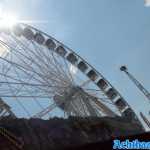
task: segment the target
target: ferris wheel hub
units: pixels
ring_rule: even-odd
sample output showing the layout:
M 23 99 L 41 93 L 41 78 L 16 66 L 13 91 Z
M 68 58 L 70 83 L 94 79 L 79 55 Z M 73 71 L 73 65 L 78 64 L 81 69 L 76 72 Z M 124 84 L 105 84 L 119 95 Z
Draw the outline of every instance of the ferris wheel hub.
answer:
M 83 89 L 81 87 L 77 86 L 73 86 L 66 88 L 64 92 L 60 94 L 61 95 L 56 94 L 53 99 L 54 99 L 55 102 L 58 106 L 59 107 L 64 110 L 65 108 L 65 106 L 67 103 L 72 101 L 75 100 L 75 97 L 83 92 Z

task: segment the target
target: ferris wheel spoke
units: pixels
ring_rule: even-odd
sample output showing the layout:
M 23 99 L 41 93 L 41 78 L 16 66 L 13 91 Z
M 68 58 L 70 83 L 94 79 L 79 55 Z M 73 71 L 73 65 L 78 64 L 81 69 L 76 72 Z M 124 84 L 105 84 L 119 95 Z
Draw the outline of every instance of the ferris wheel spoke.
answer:
M 39 55 L 36 55 L 37 52 L 38 52 L 39 47 L 37 48 L 37 46 L 32 42 L 33 45 L 33 44 L 36 50 L 35 52 L 34 51 L 30 50 L 30 48 L 26 47 L 24 48 L 26 51 L 27 49 L 30 50 L 30 52 L 32 52 L 33 55 L 35 55 L 36 60 L 38 58 L 38 61 L 40 61 L 41 63 L 44 63 L 45 66 L 48 66 L 48 64 L 46 64 L 44 60 L 46 60 L 45 58 L 47 58 L 48 60 L 50 60 L 50 58 L 47 58 L 47 55 L 44 55 L 44 57 L 41 57 L 40 53 L 42 53 L 43 55 L 44 51 L 41 50 L 40 53 L 38 53 Z M 62 74 L 65 74 L 65 71 L 63 71 L 63 73 L 62 73 L 62 71 L 60 71 L 60 68 L 61 70 L 64 70 L 62 69 L 64 67 L 60 66 L 60 64 L 58 64 L 58 62 L 57 62 L 57 65 L 54 67 L 57 68 L 57 71 L 56 72 L 59 72 L 61 76 Z M 21 43 L 23 46 L 26 46 L 23 43 Z M 41 59 L 41 58 L 44 58 L 44 59 Z M 56 59 L 54 61 L 56 62 Z M 39 64 L 37 63 L 36 64 L 38 64 L 39 67 Z M 54 56 L 52 56 L 54 58 Z M 59 65 L 59 67 L 57 65 Z M 43 68 L 43 65 L 42 68 Z M 36 53 L 35 53 L 36 52 Z M 52 64 L 51 64 L 52 65 Z
M 45 96 L 35 95 L 37 96 L 31 95 L 0 95 L 0 97 L 4 98 L 8 97 L 7 98 L 41 98 L 45 99 L 46 98 L 50 98 L 48 99 L 53 98 L 49 96 Z M 31 100 L 32 99 L 30 99 L 30 100 Z
M 74 112 L 75 113 L 79 115 L 79 116 L 83 116 L 83 112 L 80 108 L 79 104 L 76 102 L 80 100 L 78 99 L 77 97 L 75 101 L 74 99 L 71 103 L 71 106 Z
M 88 97 L 84 97 L 82 94 L 82 100 L 85 104 L 89 113 L 90 113 L 90 116 L 97 116 L 95 109 L 93 108 Z
M 40 91 L 32 91 L 30 90 L 30 92 L 28 92 L 28 90 L 25 88 L 25 90 L 22 90 L 21 92 L 19 92 L 19 94 L 16 95 L 22 95 L 23 94 L 23 95 L 33 95 L 33 96 L 38 96 L 39 95 L 44 97 L 45 95 L 48 95 L 48 94 L 46 94 L 44 92 L 40 92 Z M 2 96 L 2 95 L 10 95 L 10 90 L 9 89 L 3 89 L 3 91 L 2 90 L 0 90 L 0 96 Z M 15 87 L 13 87 L 14 88 L 14 90 L 18 90 L 18 88 L 17 89 Z M 47 96 L 47 97 L 50 97 L 50 96 Z M 39 93 L 37 94 L 37 92 Z M 50 94 L 49 95 L 50 95 Z
M 33 87 L 32 88 L 36 86 L 37 88 L 37 86 L 41 86 L 42 85 L 31 84 L 28 82 L 32 79 L 28 79 L 26 84 L 21 84 L 21 88 L 20 86 L 18 90 L 16 90 L 16 94 L 17 94 L 21 93 L 19 92 L 22 91 L 23 87 L 26 91 L 25 93 L 27 93 L 31 95 L 32 95 L 30 91 L 29 93 L 29 89 L 26 87 L 31 87 L 29 88 Z M 33 96 L 32 97 L 34 101 L 36 97 L 41 98 L 39 97 L 43 97 L 39 95 L 40 96 L 35 95 L 37 96 Z M 19 76 L 18 78 L 20 79 Z M 29 85 L 27 86 L 24 85 Z M 37 93 L 39 93 L 38 91 Z M 17 84 L 18 84 L 18 83 L 17 82 Z M 38 87 L 38 89 L 39 89 L 39 88 Z M 31 89 L 30 90 L 31 92 Z M 32 92 L 33 92 L 33 91 L 32 90 Z
M 34 50 L 33 50 L 29 47 L 32 43 L 34 46 L 35 48 L 35 46 L 32 41 L 28 41 L 28 44 L 25 44 L 20 40 L 14 36 L 13 35 L 13 39 L 17 42 L 17 45 L 18 43 L 20 47 L 28 56 L 35 56 L 32 58 L 32 57 L 30 58 L 33 59 L 33 58 L 36 59 L 42 63 L 43 64 L 48 65 L 46 64 L 45 63 L 45 59 L 40 59 L 43 58 L 41 54 L 43 54 L 43 51 L 40 51 L 40 54 L 38 52 L 36 47 L 36 51 L 34 53 Z M 39 55 L 37 55 L 38 53 Z
M 96 106 L 99 110 L 107 115 L 112 116 L 113 117 L 117 115 L 115 113 L 117 112 L 114 112 L 108 107 L 99 100 L 97 99 L 93 99 L 92 102 L 93 102 L 97 105 Z
M 0 80 L 0 84 L 6 84 L 19 85 L 24 85 L 34 87 L 34 86 L 37 87 L 41 87 L 39 86 L 46 87 L 57 87 L 57 86 L 53 86 L 40 84 L 33 84 L 35 83 L 31 84 L 33 83 L 23 82 L 8 82 L 10 81 L 6 82 L 1 82 Z M 21 81 L 20 79 L 19 81 Z M 6 75 L 5 74 L 5 76 L 6 76 Z M 59 87 L 60 86 L 58 86 L 58 87 Z
M 35 95 L 34 94 L 33 91 L 32 91 L 26 87 L 24 87 L 26 91 L 26 93 L 27 93 L 32 96 L 32 98 L 36 104 L 37 104 L 39 108 L 44 109 L 44 108 L 37 98 L 33 96 Z M 38 93 L 39 95 L 39 90 Z M 50 96 L 49 98 L 51 98 Z M 37 95 L 37 92 L 36 93 Z M 39 98 L 39 97 L 38 96 L 38 98 Z
M 17 86 L 19 87 L 18 90 L 15 91 L 15 94 L 17 94 L 21 91 L 24 86 L 23 83 L 20 87 L 19 83 Z M 21 80 L 20 76 L 15 67 L 13 67 L 13 69 L 18 79 Z M 28 81 L 25 82 L 29 82 L 29 78 Z
M 26 72 L 27 70 L 30 71 L 32 71 L 14 62 L 8 60 L 4 58 L 0 57 L 0 59 L 12 65 L 13 66 L 17 67 L 18 69 L 28 75 L 30 74 Z M 41 81 L 39 80 L 38 80 L 39 82 Z M 35 73 L 35 72 L 34 71 L 34 73 Z M 36 80 L 37 80 L 37 79 L 36 78 Z
M 75 83 L 74 78 L 72 74 L 68 64 L 64 58 L 65 66 L 66 66 L 66 70 L 67 70 L 72 82 Z
M 25 87 L 26 85 L 29 86 L 30 85 L 30 87 L 35 88 L 39 91 L 40 89 L 40 91 L 44 91 L 45 93 L 52 94 L 57 93 L 57 92 L 52 90 L 52 88 L 57 88 L 62 89 L 63 88 L 64 89 L 66 87 L 61 87 L 58 85 L 52 85 L 54 86 L 49 85 L 45 85 L 37 84 L 39 85 L 34 84 L 30 84 L 23 81 L 16 79 L 13 78 L 7 75 L 5 75 L 3 76 L 6 77 L 16 81 L 20 81 L 16 83 L 18 84 L 24 84 Z M 11 83 L 7 81 L 6 83 L 14 84 L 15 84 L 15 82 L 13 82 Z M 42 87 L 46 87 L 46 89 L 40 88 Z M 0 73 L 1 77 L 2 76 L 4 75 L 3 74 Z M 50 87 L 50 88 L 48 91 L 47 88 L 48 88 Z M 0 82 L 2 83 L 6 84 L 4 82 Z
M 48 59 L 51 59 L 49 58 L 48 58 L 47 54 L 44 53 L 45 49 L 42 48 L 36 45 L 36 43 L 35 43 L 32 41 L 30 42 L 34 48 L 34 51 L 31 52 L 35 55 L 35 58 L 39 58 L 38 59 L 42 61 L 41 62 L 47 66 L 49 65 L 49 63 Z M 43 59 L 40 58 L 45 58 Z M 39 56 L 40 56 L 41 57 L 39 57 Z M 46 63 L 46 61 L 47 61 L 47 62 Z
M 50 112 L 57 107 L 56 103 L 54 103 L 44 109 L 33 116 L 32 118 L 41 118 Z
M 59 78 L 55 75 L 55 72 L 54 74 L 52 69 L 50 73 L 47 72 L 50 72 L 47 70 L 42 70 L 45 69 L 41 66 L 37 64 L 37 65 L 42 73 L 43 75 L 44 71 L 46 75 L 48 73 L 48 74 L 52 74 L 54 77 L 53 78 L 55 77 L 55 79 L 52 79 L 50 80 L 58 81 Z M 31 68 L 30 71 L 34 70 L 34 68 L 28 65 L 26 66 L 29 68 Z M 41 72 L 40 75 L 39 74 L 38 72 L 38 76 L 40 76 L 41 77 Z M 64 81 L 63 79 L 62 81 Z M 34 72 L 35 74 L 35 71 Z M 57 78 L 56 79 L 56 77 L 57 77 Z M 44 78 L 42 78 L 42 79 L 43 79 Z
M 85 104 L 82 100 L 82 98 L 79 98 L 80 102 L 81 105 L 85 116 L 88 114 L 87 111 Z
M 34 87 L 52 87 L 65 88 L 65 87 L 58 86 L 48 85 L 44 84 L 46 85 L 42 84 L 37 84 L 25 82 L 21 80 L 15 79 L 10 76 L 0 73 L 0 75 L 4 76 L 5 77 L 9 78 L 13 80 L 19 81 L 21 82 L 11 82 L 7 81 L 3 82 L 5 81 L 0 81 L 0 84 L 6 84 L 19 85 L 24 85 Z
M 33 79 L 34 74 L 32 74 L 31 76 L 28 77 L 28 79 L 26 81 L 26 82 L 31 84 L 30 82 Z M 19 91 L 21 91 L 22 90 L 22 88 L 26 89 L 26 91 L 28 91 L 27 86 L 25 86 L 25 84 L 21 85 L 21 87 L 19 88 L 18 93 L 19 93 Z M 33 85 L 35 86 L 36 84 L 32 84 L 32 87 L 33 87 Z M 21 80 L 21 78 L 18 76 L 19 79 Z M 16 74 L 18 74 L 16 70 Z M 41 87 L 41 86 L 38 86 Z M 32 95 L 31 93 L 30 94 Z M 37 87 L 36 88 L 37 89 Z M 38 88 L 38 89 L 40 89 Z M 27 84 L 26 85 L 27 85 Z M 40 84 L 39 84 L 40 85 Z M 28 87 L 29 87 L 29 86 Z M 31 88 L 31 87 L 30 87 Z M 31 89 L 30 89 L 31 90 Z M 16 91 L 17 92 L 17 91 Z M 39 92 L 38 92 L 39 93 Z
M 44 71 L 43 68 L 44 67 L 38 64 L 40 63 L 36 63 L 35 60 L 32 59 L 32 63 L 33 61 L 34 63 L 34 64 L 38 66 L 40 70 L 43 70 L 43 71 L 41 72 L 44 72 L 45 70 Z M 28 57 L 23 54 L 19 51 L 15 51 L 17 50 L 14 51 L 20 54 L 24 56 L 22 57 L 28 58 L 26 59 L 31 60 L 31 58 Z M 34 70 L 30 65 L 29 65 L 25 63 L 27 62 L 23 62 L 27 65 L 27 67 L 32 69 L 29 71 Z M 56 73 L 54 73 L 53 75 L 56 79 L 56 74 L 55 76 Z M 58 80 L 60 78 L 60 74 L 59 76 Z M 61 79 L 61 81 L 65 81 L 63 80 Z M 49 70 L 46 71 L 47 73 Z M 38 57 L 37 54 L 36 57 Z M 23 59 L 20 60 L 23 61 Z M 27 49 L 27 48 L 26 47 L 26 49 Z M 41 57 L 40 56 L 40 58 L 41 58 Z M 52 74 L 52 71 L 51 72 Z M 57 73 L 57 74 L 58 74 L 59 73 Z M 53 78 L 53 80 L 54 80 L 54 79 Z M 67 80 L 67 79 L 66 78 L 66 80 Z
M 69 73 L 62 68 L 64 68 L 58 61 L 55 56 L 57 55 L 53 53 L 55 52 L 51 51 L 51 53 L 53 60 L 55 64 L 55 66 L 58 71 L 58 72 L 62 73 L 66 75 L 70 82 L 72 82 L 72 78 L 71 74 L 67 74 Z M 61 56 L 56 56 L 59 57 Z M 64 61 L 65 61 L 65 60 L 64 59 Z M 68 69 L 68 68 L 67 67 L 67 69 Z M 60 71 L 60 69 L 61 69 L 61 70 Z
M 108 103 L 113 105 L 114 107 L 114 104 L 110 102 L 105 100 L 105 98 L 103 98 L 91 97 L 91 95 L 85 95 L 85 93 L 83 93 L 82 96 L 84 102 L 87 106 L 88 110 L 92 113 L 90 114 L 95 114 L 95 116 L 97 112 L 95 108 L 94 110 L 94 105 L 92 105 L 92 101 L 93 102 L 100 104 L 98 105 L 102 107 L 101 108 L 105 109 L 107 112 L 108 113 L 109 111 L 109 114 L 113 114 L 113 112 L 110 113 L 109 109 L 110 110 L 108 106 L 106 105 Z M 102 100 L 105 104 L 104 104 L 101 102 Z
M 89 79 L 87 80 L 83 82 L 82 82 L 80 86 L 83 88 L 89 84 L 91 83 L 91 79 Z
M 62 81 L 62 80 L 61 79 L 61 81 Z
M 52 70 L 56 69 L 55 72 L 55 73 L 58 72 L 62 74 L 64 74 L 60 71 L 61 70 L 57 68 L 57 65 L 56 67 L 53 61 L 50 60 L 52 60 L 52 56 L 50 56 L 44 53 L 44 50 L 40 48 L 32 41 L 32 43 L 35 48 L 36 53 L 38 53 L 38 55 L 42 57 L 39 57 L 44 59 L 42 60 L 44 63 L 46 67 L 47 65 L 47 68 L 50 68 L 50 66 Z M 43 58 L 41 54 L 41 52 L 43 54 Z M 47 61 L 47 62 L 44 61 L 48 60 Z M 36 54 L 35 55 L 37 58 Z
M 82 88 L 85 90 L 90 91 L 103 92 L 101 89 L 97 89 L 89 88 Z M 104 92 L 103 95 L 105 95 Z
M 114 106 L 116 105 L 107 98 L 103 97 L 96 97 L 97 99 L 105 103 L 105 104 L 109 104 Z
M 29 70 L 28 68 L 23 68 L 25 67 L 14 62 L 12 62 L 6 59 L 0 57 L 0 59 L 1 59 L 15 66 L 22 71 L 27 74 L 30 74 L 26 72 L 26 70 L 31 71 L 37 75 L 38 75 L 38 77 L 42 78 L 45 82 L 49 82 L 48 81 L 44 79 L 46 78 L 42 76 L 44 75 L 38 73 L 33 70 Z
M 25 87 L 27 92 L 27 89 L 25 85 L 25 84 L 21 84 L 21 86 L 19 86 L 19 87 L 15 92 L 15 93 L 17 96 L 24 87 L 25 90 Z M 18 72 L 17 73 L 16 68 L 14 68 L 14 69 L 19 80 L 21 80 L 21 79 Z M 26 82 L 28 82 L 28 84 L 30 80 L 32 79 L 33 75 L 29 77 Z M 34 99 L 35 99 L 35 97 L 31 97 Z M 18 83 L 18 85 L 19 85 L 19 84 Z M 33 87 L 33 84 L 32 85 Z M 39 105 L 38 104 L 38 106 L 39 106 Z M 26 85 L 27 85 L 27 84 L 26 84 Z
M 50 70 L 43 70 L 44 68 L 42 66 L 38 65 L 39 69 L 43 71 L 41 71 L 43 75 L 44 71 L 46 75 L 47 73 L 50 80 L 51 78 L 51 81 L 56 82 L 61 82 L 59 81 L 64 82 L 65 85 L 67 80 L 68 79 L 63 80 L 65 79 L 60 78 L 60 74 L 58 77 L 57 75 L 58 73 L 57 72 L 53 72 L 53 70 L 48 71 Z M 32 69 L 31 66 L 28 65 L 28 68 L 31 68 L 32 70 L 34 70 L 33 67 Z M 41 77 L 41 76 L 40 75 L 40 77 Z M 45 76 L 44 75 L 44 77 L 45 77 Z M 42 79 L 43 79 L 43 78 L 42 77 Z
M 73 83 L 75 83 L 74 78 L 72 74 L 68 63 L 67 60 L 60 56 L 59 55 L 60 59 L 61 61 L 62 59 L 62 63 L 60 64 L 63 64 L 64 68 L 64 70 L 69 78 L 71 79 L 69 80 Z M 55 52 L 51 52 L 53 53 Z M 55 54 L 53 54 L 53 55 L 54 55 Z
M 75 106 L 73 102 L 70 102 L 70 108 L 72 113 L 77 116 L 81 116 L 80 111 L 78 111 L 76 106 Z M 70 115 L 70 112 L 69 113 Z
M 69 102 L 65 102 L 64 107 L 64 118 L 66 115 L 70 116 L 69 114 L 70 112 L 70 108 L 69 110 L 70 103 Z
M 82 95 L 79 93 L 77 93 L 76 98 L 75 96 L 76 100 L 73 101 L 77 103 L 77 99 L 78 100 L 78 103 L 80 104 L 80 108 L 77 104 L 76 106 L 80 111 L 81 112 L 83 116 L 87 116 L 88 114 L 87 108 L 82 98 Z
M 26 108 L 19 100 L 14 93 L 14 91 L 11 85 L 9 83 L 8 86 L 10 90 L 10 93 L 11 91 L 12 95 L 15 95 L 13 97 L 20 106 L 28 116 L 29 118 L 31 116 L 29 112 Z M 5 76 L 5 78 L 7 82 L 7 78 Z

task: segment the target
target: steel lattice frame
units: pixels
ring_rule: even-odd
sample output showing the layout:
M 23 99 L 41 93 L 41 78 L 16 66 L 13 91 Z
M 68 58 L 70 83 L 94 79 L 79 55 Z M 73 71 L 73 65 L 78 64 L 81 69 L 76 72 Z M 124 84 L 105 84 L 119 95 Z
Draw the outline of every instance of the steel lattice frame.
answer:
M 128 116 L 136 118 L 136 115 L 124 99 L 116 89 L 95 69 L 86 61 L 78 55 L 72 50 L 63 44 L 52 37 L 35 28 L 25 24 L 19 24 L 10 29 L 2 29 L 0 35 L 1 49 L 6 49 L 4 54 L 0 56 L 0 96 L 4 99 L 12 99 L 17 101 L 17 102 L 27 114 L 29 117 L 33 117 L 42 118 L 53 110 L 54 108 L 59 107 L 68 116 L 72 115 L 85 117 L 88 116 L 96 116 L 100 117 L 105 115 L 113 117 L 117 115 Z M 27 102 L 27 99 L 31 101 L 32 99 L 40 107 L 40 111 L 30 114 L 28 108 L 25 107 L 25 103 Z M 44 108 L 41 103 L 44 99 L 48 100 L 50 105 Z M 74 74 L 70 71 L 70 67 L 75 67 L 78 73 Z

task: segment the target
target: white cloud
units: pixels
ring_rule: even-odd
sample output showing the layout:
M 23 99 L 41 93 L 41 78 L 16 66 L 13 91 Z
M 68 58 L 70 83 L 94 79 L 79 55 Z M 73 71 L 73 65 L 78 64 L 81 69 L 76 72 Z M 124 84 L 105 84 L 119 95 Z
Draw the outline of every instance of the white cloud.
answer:
M 144 4 L 146 7 L 150 7 L 150 0 L 144 0 Z

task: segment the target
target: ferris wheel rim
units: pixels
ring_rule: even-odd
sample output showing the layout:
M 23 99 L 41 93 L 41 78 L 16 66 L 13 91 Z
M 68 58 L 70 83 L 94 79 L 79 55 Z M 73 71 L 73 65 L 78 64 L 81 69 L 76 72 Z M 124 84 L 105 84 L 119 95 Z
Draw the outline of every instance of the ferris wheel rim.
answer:
M 34 30 L 45 35 L 50 38 L 57 42 L 65 48 L 68 49 L 72 52 L 77 56 L 83 60 L 84 60 L 84 62 L 90 66 L 95 72 L 96 70 L 96 74 L 97 72 L 101 77 L 105 79 L 106 82 L 107 80 L 107 82 L 114 90 L 115 89 L 115 90 L 121 98 L 123 98 L 124 101 L 124 99 L 120 93 L 117 89 L 116 91 L 116 88 L 114 88 L 114 87 L 102 74 L 98 71 L 90 64 L 84 59 L 75 52 L 75 51 L 64 44 L 62 43 L 64 42 L 61 42 L 48 34 L 42 31 L 41 30 L 34 27 L 30 25 L 23 23 L 21 23 L 21 24 Z M 130 105 L 125 101 L 128 106 L 130 107 Z
M 19 25 L 30 28 L 30 29 L 35 31 L 45 36 L 50 39 L 51 39 L 56 42 L 61 46 L 66 49 L 70 52 L 72 53 L 80 59 L 80 63 L 82 61 L 84 63 L 88 66 L 90 70 L 94 71 L 94 73 L 96 73 L 100 80 L 101 79 L 102 79 L 107 83 L 109 87 L 108 86 L 109 90 L 111 87 L 116 93 L 118 97 L 119 100 L 119 98 L 125 103 L 126 107 L 125 110 L 122 111 L 124 111 L 129 108 L 130 109 L 132 109 L 129 105 L 124 99 L 118 91 L 118 90 L 115 89 L 114 86 L 112 86 L 110 82 L 99 72 L 91 65 L 84 59 L 80 56 L 74 51 L 65 45 L 61 42 L 57 40 L 51 36 L 38 29 L 26 24 L 22 23 L 19 23 L 21 24 L 17 24 Z M 96 81 L 97 80 L 92 81 L 94 80 L 90 80 L 100 89 L 97 84 L 98 80 Z M 117 107 L 119 106 L 116 106 L 121 113 L 123 113 L 119 110 L 121 109 Z M 104 91 L 105 96 L 106 95 L 106 91 Z M 79 70 L 82 72 L 82 71 L 76 66 L 78 69 Z M 88 76 L 86 75 L 88 74 L 84 73 L 85 76 Z M 66 59 L 68 61 L 66 57 L 63 58 Z M 110 98 L 109 99 L 114 103 Z

